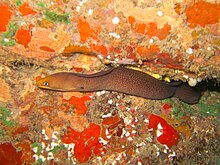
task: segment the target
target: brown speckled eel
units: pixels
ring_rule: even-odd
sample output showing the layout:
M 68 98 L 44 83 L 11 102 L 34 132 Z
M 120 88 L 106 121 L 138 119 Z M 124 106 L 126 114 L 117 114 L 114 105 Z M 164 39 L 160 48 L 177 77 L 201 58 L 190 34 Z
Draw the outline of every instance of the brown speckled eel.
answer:
M 151 76 L 139 71 L 134 70 L 122 67 L 118 67 L 110 70 L 88 75 L 86 74 L 82 74 L 66 72 L 57 73 L 46 77 L 41 79 L 37 82 L 37 86 L 41 88 L 46 89 L 60 91 L 76 91 L 87 92 L 104 90 L 121 92 L 127 94 L 141 97 L 151 99 L 163 99 L 175 96 L 187 103 L 197 103 L 200 97 L 200 93 L 195 90 L 184 83 L 178 86 L 173 86 L 166 83 L 162 81 L 156 79 Z

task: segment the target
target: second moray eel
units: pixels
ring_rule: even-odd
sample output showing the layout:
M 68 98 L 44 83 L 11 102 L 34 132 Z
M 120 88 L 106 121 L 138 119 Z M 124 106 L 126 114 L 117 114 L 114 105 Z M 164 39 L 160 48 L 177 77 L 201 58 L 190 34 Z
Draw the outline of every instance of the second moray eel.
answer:
M 201 93 L 197 91 L 193 88 L 189 86 L 185 83 L 175 86 L 156 79 L 149 75 L 145 73 L 135 70 L 122 67 L 117 67 L 119 68 L 114 68 L 107 71 L 104 71 L 93 74 L 82 74 L 67 72 L 63 72 L 50 75 L 37 81 L 37 86 L 41 88 L 46 89 L 60 91 L 71 91 L 88 92 L 99 91 L 103 90 L 121 92 L 127 94 L 141 97 L 151 99 L 163 99 L 175 96 L 176 97 L 185 102 L 191 104 L 198 103 Z

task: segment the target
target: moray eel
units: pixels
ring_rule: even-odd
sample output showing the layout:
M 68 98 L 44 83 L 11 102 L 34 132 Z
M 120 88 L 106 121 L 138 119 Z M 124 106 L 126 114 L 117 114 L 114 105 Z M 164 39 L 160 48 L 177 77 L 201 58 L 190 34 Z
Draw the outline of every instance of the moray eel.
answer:
M 197 103 L 200 97 L 200 93 L 189 86 L 185 83 L 181 83 L 180 85 L 172 85 L 156 79 L 149 75 L 145 73 L 135 70 L 122 67 L 117 67 L 119 68 L 114 68 L 107 71 L 104 71 L 93 74 L 82 74 L 67 72 L 63 72 L 50 75 L 37 81 L 37 86 L 40 88 L 59 91 L 70 91 L 89 92 L 105 90 L 110 91 L 114 91 L 145 98 L 152 99 L 165 99 L 174 96 L 187 103 L 192 104 Z

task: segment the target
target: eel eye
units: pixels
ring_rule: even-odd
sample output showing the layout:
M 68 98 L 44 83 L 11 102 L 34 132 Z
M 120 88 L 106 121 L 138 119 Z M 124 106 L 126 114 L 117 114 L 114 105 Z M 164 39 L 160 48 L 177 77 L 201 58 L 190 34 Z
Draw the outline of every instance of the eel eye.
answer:
M 48 82 L 44 82 L 43 85 L 45 86 L 49 86 L 49 83 Z

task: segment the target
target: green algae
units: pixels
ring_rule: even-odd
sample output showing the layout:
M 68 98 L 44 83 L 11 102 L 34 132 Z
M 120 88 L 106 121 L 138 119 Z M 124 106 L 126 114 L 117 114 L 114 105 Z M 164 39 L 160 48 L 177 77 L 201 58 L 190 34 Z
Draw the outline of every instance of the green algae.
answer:
M 0 137 L 4 136 L 5 134 L 5 133 L 1 128 L 0 130 Z
M 11 22 L 10 21 L 9 26 L 6 32 L 3 33 L 3 37 L 8 38 L 10 38 L 14 36 L 19 27 L 17 23 L 15 22 Z
M 35 165 L 41 165 L 45 162 L 43 160 L 39 158 L 37 161 L 38 162 L 33 164 Z
M 61 22 L 67 24 L 70 22 L 70 15 L 69 13 L 59 14 L 55 13 L 57 12 L 51 11 L 50 11 L 45 3 L 41 2 L 39 2 L 38 5 L 39 6 L 43 8 L 44 8 L 45 12 L 44 13 L 44 17 L 48 20 L 55 23 L 59 23 Z
M 45 18 L 52 22 L 57 23 L 61 22 L 66 24 L 70 22 L 69 18 L 69 14 L 68 13 L 62 14 L 64 15 L 58 14 L 55 12 L 51 11 L 47 9 L 46 9 L 44 14 Z
M 22 3 L 22 1 L 20 0 L 16 0 L 15 4 L 16 2 L 16 6 L 20 6 Z
M 216 165 L 219 165 L 220 163 L 220 156 L 219 156 L 216 161 Z
M 6 108 L 0 106 L 0 119 L 3 123 L 4 124 L 7 126 L 12 126 L 16 124 L 14 122 L 9 120 L 9 119 L 11 116 L 11 115 L 10 111 Z
M 16 43 L 17 42 L 13 39 L 7 39 L 9 40 L 2 39 L 0 42 L 1 45 L 6 46 L 14 46 Z
M 181 119 L 182 117 L 187 115 L 188 114 L 192 114 L 192 108 L 190 107 L 191 106 L 183 102 L 177 102 L 170 98 L 163 100 L 163 103 L 166 103 L 164 102 L 171 104 L 172 106 L 172 114 L 177 120 L 181 121 Z
M 42 2 L 40 2 L 39 1 L 38 6 L 45 8 L 46 8 L 46 4 Z
M 205 103 L 208 98 L 207 96 L 203 96 L 197 104 L 192 105 L 182 102 L 177 102 L 170 98 L 168 99 L 163 100 L 163 103 L 166 103 L 164 102 L 171 104 L 173 109 L 172 112 L 172 116 L 173 114 L 175 118 L 181 121 L 181 118 L 187 115 L 190 115 L 204 117 L 212 116 L 216 117 L 220 117 L 220 103 L 212 104 Z
M 51 152 L 54 154 L 56 154 L 58 151 L 66 149 L 65 148 L 65 146 L 63 145 L 59 146 L 55 146 L 52 150 L 48 151 Z
M 181 121 L 181 118 L 189 114 L 190 115 L 195 115 L 195 114 L 192 107 L 190 107 L 192 106 L 188 104 L 183 102 L 180 102 L 180 104 L 178 104 L 175 102 L 173 102 L 172 105 L 173 105 L 173 109 L 172 113 L 176 118 L 177 119 Z
M 17 23 L 15 22 L 10 22 L 8 27 L 7 31 L 2 34 L 0 38 L 1 38 L 0 43 L 1 45 L 6 46 L 14 46 L 16 43 L 15 39 L 13 38 L 19 27 Z
M 40 155 L 42 151 L 42 146 L 38 143 L 36 142 L 32 144 L 31 147 L 33 148 L 37 148 L 36 154 L 39 155 Z
M 212 104 L 208 104 L 205 102 L 207 98 L 208 97 L 204 97 L 204 99 L 203 97 L 197 105 L 196 105 L 199 109 L 199 114 L 200 112 L 201 116 L 205 117 L 208 116 L 213 116 L 220 117 L 220 103 Z

